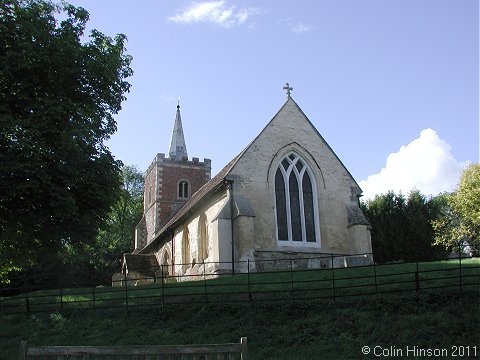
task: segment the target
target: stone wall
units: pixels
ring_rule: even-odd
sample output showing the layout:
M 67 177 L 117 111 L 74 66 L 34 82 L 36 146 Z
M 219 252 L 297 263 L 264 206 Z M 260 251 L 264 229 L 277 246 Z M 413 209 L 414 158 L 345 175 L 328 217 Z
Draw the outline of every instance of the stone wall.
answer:
M 244 152 L 229 174 L 229 178 L 234 182 L 234 196 L 240 196 L 248 200 L 255 212 L 254 223 L 254 250 L 274 251 L 353 254 L 360 249 L 371 249 L 370 235 L 367 228 L 349 230 L 346 205 L 358 207 L 358 195 L 362 192 L 353 178 L 329 146 L 291 98 Z M 307 163 L 313 174 L 315 181 L 315 190 L 318 205 L 319 241 L 315 243 L 287 244 L 277 241 L 275 208 L 274 177 L 279 164 L 290 152 L 295 152 Z M 248 239 L 239 240 L 236 237 L 235 241 L 248 241 Z

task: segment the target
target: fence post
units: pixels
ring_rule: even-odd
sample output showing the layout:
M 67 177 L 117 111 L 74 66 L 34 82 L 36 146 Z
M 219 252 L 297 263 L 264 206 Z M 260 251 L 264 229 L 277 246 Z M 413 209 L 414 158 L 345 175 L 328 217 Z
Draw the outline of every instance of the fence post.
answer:
M 375 290 L 375 294 L 378 294 L 378 287 L 377 278 L 376 265 L 374 260 L 373 266 L 374 270 L 374 274 Z
M 293 264 L 291 256 L 290 258 L 290 273 L 291 289 L 291 295 L 292 301 L 294 298 L 294 293 L 293 276 Z
M 205 301 L 205 303 L 208 303 L 207 286 L 206 275 L 205 266 L 205 262 L 203 259 L 203 269 L 204 285 Z
M 336 298 L 335 283 L 335 277 L 334 273 L 335 269 L 334 266 L 334 262 L 333 258 L 334 256 L 332 253 L 331 257 L 331 261 L 332 275 L 332 281 L 333 297 L 334 303 L 336 302 Z
M 250 261 L 248 257 L 247 260 L 247 275 L 248 293 L 248 297 L 249 301 L 252 301 L 253 299 L 251 292 L 250 279 Z
M 25 274 L 24 280 L 25 290 L 25 302 L 27 313 L 30 313 L 30 304 L 28 296 L 28 292 L 29 290 L 27 280 L 27 278 Z
M 462 275 L 462 252 L 461 241 L 459 244 L 459 268 L 460 286 L 460 290 L 463 290 L 463 287 L 462 282 L 463 284 Z
M 125 292 L 125 311 L 128 312 L 128 289 L 127 274 L 125 270 L 124 282 Z
M 164 286 L 165 282 L 164 273 L 164 264 L 162 264 L 161 267 L 161 294 L 162 302 L 162 306 L 163 308 L 165 304 L 164 301 Z
M 415 285 L 416 291 L 420 290 L 420 285 L 419 272 L 419 268 L 418 259 L 416 262 L 415 283 Z
M 241 352 L 240 359 L 243 360 L 248 360 L 248 350 L 247 341 L 247 337 L 242 337 L 240 341 L 241 345 Z
M 63 290 L 64 289 L 60 288 L 60 310 L 62 313 L 63 309 Z
M 96 306 L 95 291 L 95 287 L 92 287 L 92 293 L 93 307 L 94 312 L 96 310 Z

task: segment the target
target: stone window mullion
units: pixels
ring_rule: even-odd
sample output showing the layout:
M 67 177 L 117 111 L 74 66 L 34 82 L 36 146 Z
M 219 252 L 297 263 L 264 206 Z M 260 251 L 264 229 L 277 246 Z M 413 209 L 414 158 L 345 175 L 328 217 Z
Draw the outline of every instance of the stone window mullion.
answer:
M 303 159 L 293 152 L 283 158 L 277 168 L 275 175 L 275 212 L 277 240 L 289 245 L 297 245 L 301 246 L 309 244 L 320 244 L 318 216 L 318 207 L 316 194 L 315 181 L 313 174 Z

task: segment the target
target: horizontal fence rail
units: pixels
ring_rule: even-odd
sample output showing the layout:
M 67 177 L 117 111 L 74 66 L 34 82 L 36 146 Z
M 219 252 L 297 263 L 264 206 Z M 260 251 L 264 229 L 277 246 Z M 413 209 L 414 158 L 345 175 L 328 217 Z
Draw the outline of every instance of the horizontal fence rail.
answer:
M 317 257 L 291 259 L 267 260 L 276 266 L 259 266 L 259 260 L 254 263 L 248 260 L 234 263 L 235 271 L 224 273 L 207 272 L 211 265 L 222 265 L 218 263 L 201 263 L 197 273 L 188 275 L 168 275 L 167 265 L 159 266 L 158 277 L 150 277 L 131 279 L 125 273 L 119 283 L 120 287 L 106 287 L 46 289 L 37 289 L 30 287 L 13 289 L 18 295 L 4 296 L 12 293 L 12 289 L 0 289 L 0 314 L 66 311 L 71 310 L 125 308 L 144 306 L 171 306 L 177 304 L 200 303 L 250 302 L 322 299 L 334 299 L 345 297 L 402 292 L 415 292 L 432 289 L 448 288 L 480 290 L 480 258 L 458 258 L 427 262 L 416 262 L 350 267 L 331 267 L 310 269 L 299 266 L 307 261 L 316 261 Z M 330 264 L 336 264 L 332 254 Z M 251 270 L 256 264 L 256 271 Z M 326 260 L 324 256 L 318 260 Z
M 167 359 L 180 359 L 184 360 L 193 359 L 217 359 L 242 360 L 248 360 L 248 356 L 247 337 L 242 337 L 239 343 L 215 344 L 189 345 L 164 345 L 142 346 L 29 346 L 25 340 L 20 343 L 19 359 L 24 360 L 36 358 L 45 359 L 94 359 L 107 357 L 109 359 L 151 359 L 156 358 Z

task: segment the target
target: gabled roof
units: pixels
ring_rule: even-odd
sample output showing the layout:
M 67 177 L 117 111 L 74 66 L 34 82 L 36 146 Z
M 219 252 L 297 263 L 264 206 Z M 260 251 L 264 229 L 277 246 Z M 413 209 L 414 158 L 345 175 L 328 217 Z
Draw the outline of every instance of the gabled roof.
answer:
M 267 124 L 261 132 L 257 136 L 247 147 L 244 152 L 254 143 L 257 138 L 259 138 L 262 134 L 283 110 L 290 103 L 292 103 L 302 115 L 318 136 L 332 153 L 357 187 L 361 194 L 362 191 L 359 185 L 340 159 L 333 150 L 306 115 L 296 102 L 295 102 L 291 96 L 287 96 L 287 100 L 274 116 Z
M 283 110 L 288 105 L 292 103 L 302 115 L 318 136 L 325 144 L 348 174 L 353 182 L 361 193 L 361 189 L 351 174 L 332 149 L 303 112 L 296 102 L 289 96 L 287 100 L 274 116 L 267 124 L 261 132 L 252 141 L 213 178 L 197 191 L 171 218 L 162 228 L 151 242 L 147 244 L 144 248 L 139 251 L 141 253 L 149 250 L 149 249 L 160 241 L 165 234 L 171 232 L 176 225 L 187 215 L 207 199 L 210 197 L 208 196 L 227 184 L 229 180 L 229 174 L 243 155 L 262 134 Z

